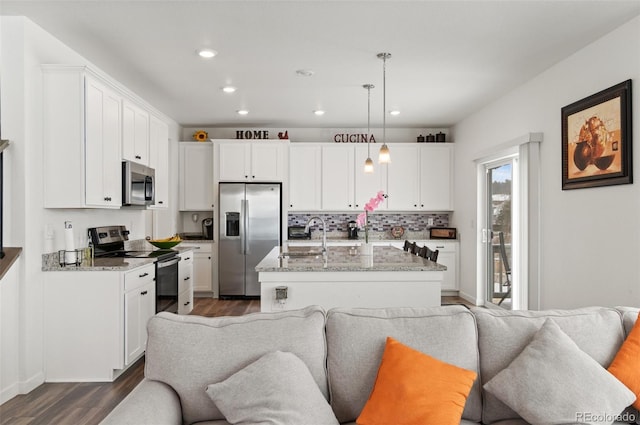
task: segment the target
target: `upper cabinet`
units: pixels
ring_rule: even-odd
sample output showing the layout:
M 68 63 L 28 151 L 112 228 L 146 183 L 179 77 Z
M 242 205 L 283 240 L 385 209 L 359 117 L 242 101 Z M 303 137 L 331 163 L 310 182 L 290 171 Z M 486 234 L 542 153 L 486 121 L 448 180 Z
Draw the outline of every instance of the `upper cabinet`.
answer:
M 420 205 L 422 210 L 433 211 L 448 211 L 453 210 L 453 154 L 454 144 L 437 144 L 421 146 L 420 155 Z
M 109 83 L 94 75 L 86 67 L 46 66 L 43 68 L 44 92 L 43 108 L 44 160 L 44 208 L 116 208 L 121 206 L 122 199 L 121 184 L 121 97 Z
M 321 209 L 321 192 L 322 184 L 321 180 L 322 172 L 322 144 L 300 143 L 290 144 L 289 157 L 290 157 L 289 176 L 289 209 L 293 211 L 315 211 Z
M 149 112 L 129 101 L 123 100 L 122 154 L 123 159 L 138 163 L 149 167 L 149 156 L 150 128 L 149 126 L 150 120 Z
M 169 205 L 169 128 L 164 121 L 152 115 L 150 118 L 149 135 L 149 166 L 155 170 L 155 204 L 149 207 L 153 209 L 166 209 Z
M 43 65 L 43 120 L 44 152 L 44 208 L 119 208 L 122 204 L 122 158 L 156 168 L 156 198 L 160 209 L 168 206 L 168 125 L 156 116 L 152 119 L 151 108 L 144 109 L 128 90 L 109 78 L 84 66 Z M 153 134 L 153 144 L 150 153 L 150 134 Z
M 289 183 L 290 211 L 340 211 L 363 210 L 365 204 L 381 190 L 389 197 L 376 210 L 401 211 L 449 211 L 453 209 L 451 192 L 452 188 L 453 144 L 435 144 L 398 143 L 390 145 L 392 161 L 387 165 L 377 163 L 378 145 L 352 144 L 294 143 L 290 149 L 290 174 Z M 374 173 L 364 173 L 364 165 L 370 150 L 374 158 Z
M 239 181 L 248 182 L 271 181 L 277 182 L 285 180 L 287 168 L 285 162 L 287 158 L 286 151 L 289 141 L 258 141 L 252 142 L 232 140 L 213 141 L 219 145 L 219 155 L 216 163 L 219 169 L 219 181 Z
M 179 145 L 179 170 L 180 174 L 179 209 L 182 211 L 203 211 L 212 210 L 214 206 L 213 169 L 213 145 L 209 142 L 181 142 Z

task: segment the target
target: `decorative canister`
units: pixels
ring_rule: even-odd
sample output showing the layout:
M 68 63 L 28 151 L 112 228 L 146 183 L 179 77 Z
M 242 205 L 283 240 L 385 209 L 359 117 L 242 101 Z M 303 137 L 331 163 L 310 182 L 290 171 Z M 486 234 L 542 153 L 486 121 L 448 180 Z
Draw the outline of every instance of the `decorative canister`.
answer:
M 424 143 L 425 141 L 425 137 L 420 134 L 417 138 L 417 142 L 420 143 Z
M 426 137 L 426 142 L 431 143 L 435 142 L 436 140 L 435 141 L 435 136 L 432 134 L 428 134 Z
M 435 141 L 439 143 L 444 143 L 445 141 L 445 134 L 441 132 L 438 132 L 435 137 Z

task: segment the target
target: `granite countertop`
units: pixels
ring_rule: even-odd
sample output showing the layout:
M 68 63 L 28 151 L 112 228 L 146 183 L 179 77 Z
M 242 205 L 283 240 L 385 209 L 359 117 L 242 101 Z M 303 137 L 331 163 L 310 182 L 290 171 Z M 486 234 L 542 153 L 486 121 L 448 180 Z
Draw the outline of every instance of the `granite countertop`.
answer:
M 59 262 L 59 254 L 57 252 L 53 253 L 43 254 L 42 271 L 126 271 L 141 267 L 155 262 L 157 258 L 95 258 L 84 261 L 78 266 L 73 265 L 61 266 Z M 191 251 L 199 248 L 195 247 L 182 247 L 178 245 L 171 249 L 173 249 L 180 253 Z
M 406 252 L 400 249 L 388 246 L 370 246 L 371 251 L 366 252 L 355 247 L 345 246 L 332 246 L 327 248 L 328 256 L 326 265 L 321 255 L 314 257 L 281 257 L 281 252 L 288 252 L 293 254 L 307 252 L 309 248 L 286 245 L 273 248 L 261 262 L 254 268 L 259 272 L 331 272 L 354 271 L 446 271 L 446 266 L 431 261 Z

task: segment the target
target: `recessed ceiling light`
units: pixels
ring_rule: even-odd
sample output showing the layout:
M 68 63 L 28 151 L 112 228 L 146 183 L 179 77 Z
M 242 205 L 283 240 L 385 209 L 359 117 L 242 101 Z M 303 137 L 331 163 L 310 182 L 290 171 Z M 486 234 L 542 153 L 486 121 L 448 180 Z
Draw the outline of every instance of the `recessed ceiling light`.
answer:
M 201 49 L 197 51 L 198 55 L 203 58 L 207 58 L 207 59 L 215 57 L 217 54 L 217 52 L 211 49 Z
M 315 110 L 314 113 L 315 115 L 320 116 L 324 115 L 325 113 L 325 111 L 323 110 Z
M 396 116 L 400 114 L 400 111 L 398 110 L 391 110 L 389 113 L 391 114 L 389 115 Z
M 247 110 L 239 110 L 236 112 L 240 115 L 246 115 L 250 112 Z
M 221 89 L 226 93 L 232 93 L 236 91 L 236 87 L 230 86 L 226 86 Z
M 314 75 L 314 71 L 313 70 L 305 69 L 300 69 L 295 71 L 298 76 L 309 77 Z

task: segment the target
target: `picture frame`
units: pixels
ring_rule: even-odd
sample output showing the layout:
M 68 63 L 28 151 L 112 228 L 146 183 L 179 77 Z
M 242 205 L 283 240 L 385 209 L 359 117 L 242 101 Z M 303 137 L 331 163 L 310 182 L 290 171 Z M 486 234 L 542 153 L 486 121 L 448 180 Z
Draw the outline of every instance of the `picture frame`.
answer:
M 433 227 L 429 229 L 429 239 L 457 239 L 457 228 L 441 227 Z
M 632 173 L 632 120 L 631 97 L 631 80 L 628 80 L 566 106 L 561 109 L 562 130 L 562 190 L 629 184 L 633 182 Z

